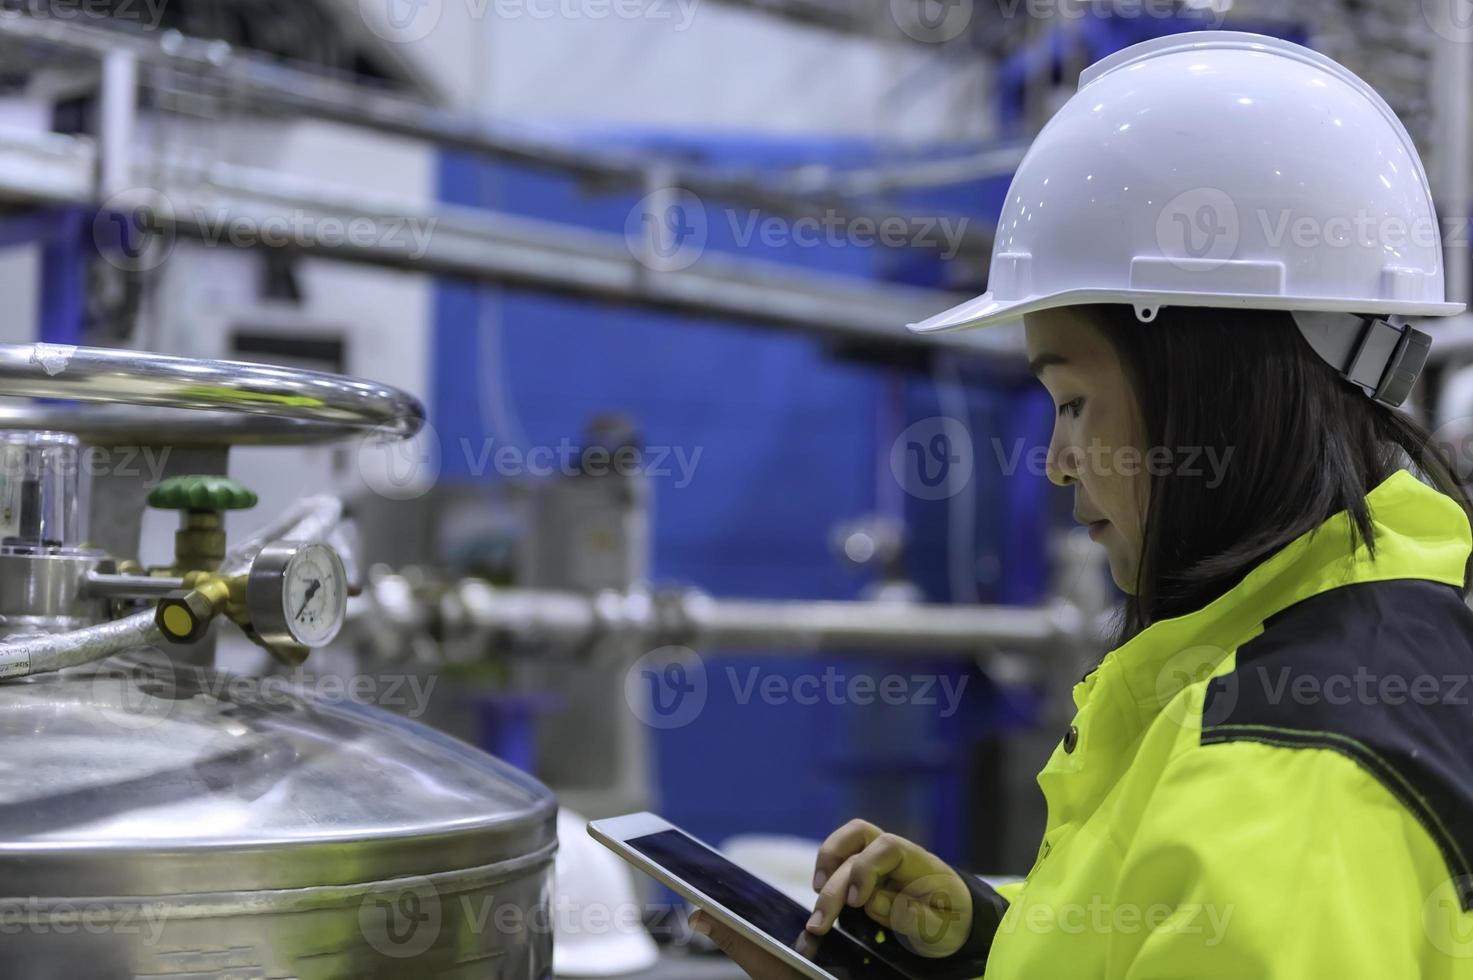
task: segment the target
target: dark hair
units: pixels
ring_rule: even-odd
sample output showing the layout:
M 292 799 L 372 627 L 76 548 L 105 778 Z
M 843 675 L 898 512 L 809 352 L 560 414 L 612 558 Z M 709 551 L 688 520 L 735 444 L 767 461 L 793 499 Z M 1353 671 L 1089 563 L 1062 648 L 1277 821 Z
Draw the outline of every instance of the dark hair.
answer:
M 1473 521 L 1473 505 L 1452 471 L 1451 462 L 1422 425 L 1408 415 L 1375 402 L 1313 353 L 1288 312 L 1165 307 L 1152 322 L 1141 322 L 1129 305 L 1095 305 L 1080 308 L 1117 349 L 1142 414 L 1146 446 L 1232 453 L 1219 474 L 1206 466 L 1153 467 L 1135 595 L 1128 597 L 1116 645 L 1157 621 L 1198 610 L 1240 582 L 1254 566 L 1339 512 L 1349 512 L 1351 549 L 1362 539 L 1374 556 L 1374 529 L 1364 496 L 1398 469 L 1407 468 L 1459 503 Z M 1468 594 L 1467 568 L 1462 593 Z

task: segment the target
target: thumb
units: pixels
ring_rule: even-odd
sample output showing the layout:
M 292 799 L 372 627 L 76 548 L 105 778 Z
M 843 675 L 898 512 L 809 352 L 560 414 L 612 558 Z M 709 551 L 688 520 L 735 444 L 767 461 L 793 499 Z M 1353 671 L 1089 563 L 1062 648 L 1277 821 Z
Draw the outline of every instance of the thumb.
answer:
M 752 980 L 801 980 L 801 975 L 771 954 L 705 912 L 697 910 L 690 915 L 689 924 L 692 929 L 705 935 L 733 962 L 744 970 Z

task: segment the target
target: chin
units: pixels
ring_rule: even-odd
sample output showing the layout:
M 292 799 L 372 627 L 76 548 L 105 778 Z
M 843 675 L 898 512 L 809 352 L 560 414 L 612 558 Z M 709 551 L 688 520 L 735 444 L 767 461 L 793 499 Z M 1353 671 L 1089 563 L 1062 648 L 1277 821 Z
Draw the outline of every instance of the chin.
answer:
M 1113 557 L 1110 561 L 1110 570 L 1112 579 L 1119 590 L 1128 595 L 1134 595 L 1136 580 L 1136 569 L 1121 569 Z

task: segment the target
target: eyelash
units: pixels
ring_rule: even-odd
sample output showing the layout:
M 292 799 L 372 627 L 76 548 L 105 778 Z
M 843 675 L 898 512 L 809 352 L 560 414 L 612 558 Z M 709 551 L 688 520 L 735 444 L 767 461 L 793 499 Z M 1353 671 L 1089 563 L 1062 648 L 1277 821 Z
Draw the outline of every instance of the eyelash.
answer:
M 1058 414 L 1061 416 L 1068 412 L 1076 419 L 1080 416 L 1084 399 L 1081 397 L 1065 403 L 1058 407 Z

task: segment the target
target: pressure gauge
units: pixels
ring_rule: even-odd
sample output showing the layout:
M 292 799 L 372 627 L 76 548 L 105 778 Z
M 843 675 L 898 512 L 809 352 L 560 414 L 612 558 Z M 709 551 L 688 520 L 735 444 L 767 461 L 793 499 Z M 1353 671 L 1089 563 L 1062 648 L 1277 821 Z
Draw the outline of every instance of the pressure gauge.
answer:
M 294 645 L 299 647 L 318 648 L 325 646 L 337 636 L 344 622 L 348 593 L 347 575 L 341 558 L 331 547 L 324 544 L 281 541 L 264 546 L 251 564 L 247 585 L 247 604 L 252 626 L 262 643 L 268 646 Z

